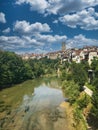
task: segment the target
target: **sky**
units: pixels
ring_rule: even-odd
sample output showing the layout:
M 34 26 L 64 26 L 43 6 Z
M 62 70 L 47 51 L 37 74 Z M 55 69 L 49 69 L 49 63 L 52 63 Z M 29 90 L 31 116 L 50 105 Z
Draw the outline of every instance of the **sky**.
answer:
M 0 0 L 0 49 L 3 50 L 12 51 L 18 53 L 44 53 L 56 51 L 61 50 L 61 43 L 64 42 L 66 43 L 66 48 L 79 48 L 87 46 L 98 46 L 98 0 Z

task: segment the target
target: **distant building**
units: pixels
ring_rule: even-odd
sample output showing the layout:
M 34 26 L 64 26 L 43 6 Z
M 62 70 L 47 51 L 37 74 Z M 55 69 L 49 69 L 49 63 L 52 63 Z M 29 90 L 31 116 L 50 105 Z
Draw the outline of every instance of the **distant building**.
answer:
M 47 56 L 48 59 L 57 59 L 58 57 L 58 53 L 56 52 L 50 52 L 52 53 L 48 53 Z
M 55 59 L 59 58 L 61 60 L 61 64 L 63 61 L 67 61 L 69 62 L 73 61 L 77 63 L 79 63 L 84 60 L 87 61 L 88 61 L 89 65 L 90 65 L 94 57 L 98 57 L 98 48 L 94 46 L 95 47 L 85 47 L 81 49 L 78 48 L 66 49 L 66 45 L 65 42 L 62 42 L 62 50 L 53 52 L 50 52 L 46 54 L 37 54 L 31 53 L 33 54 L 27 54 L 29 53 L 23 54 L 21 55 L 22 59 L 26 60 L 31 59 L 36 59 L 40 60 L 42 58 L 46 57 L 50 59 Z
M 98 56 L 96 51 L 93 51 L 89 52 L 89 57 L 88 61 L 89 65 L 90 65 L 94 57 L 98 57 Z
M 65 42 L 62 42 L 62 51 L 65 51 L 66 50 L 66 46 Z

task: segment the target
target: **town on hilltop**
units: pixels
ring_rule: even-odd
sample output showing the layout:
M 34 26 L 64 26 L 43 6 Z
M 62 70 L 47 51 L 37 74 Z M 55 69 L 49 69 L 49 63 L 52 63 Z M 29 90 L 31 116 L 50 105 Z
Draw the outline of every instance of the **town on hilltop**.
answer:
M 76 48 L 66 49 L 66 46 L 64 41 L 62 44 L 62 49 L 58 51 L 46 53 L 47 54 L 36 54 L 32 53 L 30 54 L 28 53 L 20 55 L 23 57 L 21 58 L 25 60 L 32 59 L 40 59 L 45 57 L 49 59 L 56 59 L 58 58 L 62 60 L 60 61 L 73 61 L 77 63 L 79 63 L 83 60 L 89 61 L 88 62 L 90 65 L 91 63 L 91 62 L 94 57 L 98 57 L 98 47 L 94 46 L 86 46 L 82 48 Z

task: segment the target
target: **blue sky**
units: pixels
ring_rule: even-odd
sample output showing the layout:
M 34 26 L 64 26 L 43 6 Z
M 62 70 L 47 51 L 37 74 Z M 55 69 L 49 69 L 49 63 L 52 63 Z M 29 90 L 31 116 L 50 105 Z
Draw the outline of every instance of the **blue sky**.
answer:
M 61 44 L 62 42 L 66 42 L 66 47 L 69 48 L 77 47 L 78 48 L 85 46 L 98 46 L 98 0 L 0 0 L 0 49 L 2 49 L 16 52 L 17 53 L 46 53 L 52 51 L 56 51 L 61 49 Z

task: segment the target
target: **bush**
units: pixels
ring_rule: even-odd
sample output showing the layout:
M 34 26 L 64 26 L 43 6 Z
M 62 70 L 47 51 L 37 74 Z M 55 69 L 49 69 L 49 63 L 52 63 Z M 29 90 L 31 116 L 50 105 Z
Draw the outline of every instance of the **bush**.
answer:
M 83 95 L 82 96 L 77 102 L 80 108 L 81 109 L 86 108 L 89 102 L 90 102 L 89 97 L 85 94 Z
M 64 81 L 62 85 L 63 91 L 64 89 L 65 96 L 68 96 L 69 100 L 69 101 L 72 105 L 76 100 L 79 95 L 80 91 L 79 93 L 79 85 L 78 85 L 73 81 Z

